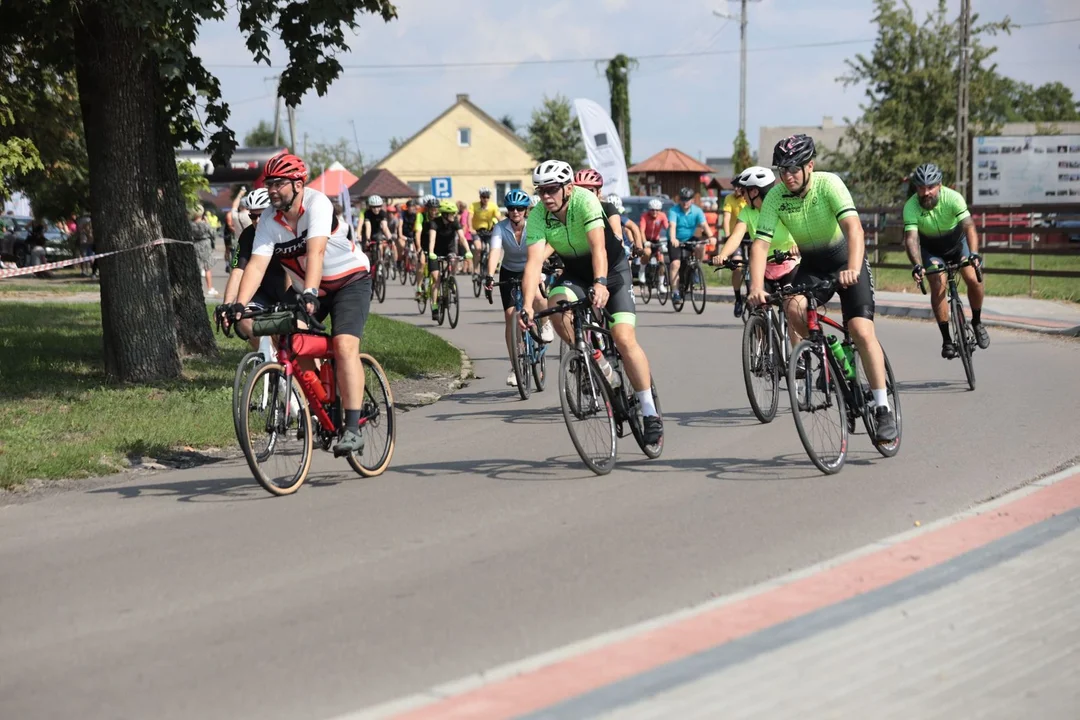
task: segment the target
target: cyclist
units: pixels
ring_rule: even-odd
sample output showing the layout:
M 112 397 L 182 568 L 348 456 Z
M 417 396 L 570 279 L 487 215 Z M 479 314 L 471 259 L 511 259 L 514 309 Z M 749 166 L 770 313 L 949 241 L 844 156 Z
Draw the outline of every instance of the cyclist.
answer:
M 364 216 L 362 236 L 366 245 L 366 249 L 376 261 L 380 256 L 385 243 L 392 237 L 389 226 L 389 216 L 384 207 L 383 197 L 377 195 L 371 195 L 367 199 Z
M 250 223 L 241 233 L 230 260 L 230 272 L 224 293 L 224 302 L 215 309 L 215 314 L 221 324 L 227 327 L 231 324 L 229 310 L 236 302 L 242 278 L 250 258 L 260 215 L 271 205 L 269 196 L 265 188 L 258 188 L 243 197 L 241 206 L 247 213 Z M 265 273 L 261 284 L 252 299 L 246 306 L 247 310 L 264 309 L 287 299 L 286 293 L 287 281 L 284 270 L 278 261 L 271 261 Z M 238 332 L 247 339 L 253 349 L 258 349 L 260 340 L 252 335 L 252 319 L 242 319 L 237 324 Z
M 399 263 L 399 271 L 404 272 L 407 250 L 413 238 L 417 221 L 416 200 L 410 199 L 399 206 L 400 212 L 400 220 L 398 224 L 397 240 Z
M 774 148 L 773 165 L 778 168 L 781 182 L 769 191 L 761 208 L 751 254 L 751 288 L 747 299 L 755 305 L 764 304 L 766 297 L 764 282 L 767 253 L 781 223 L 786 227 L 799 250 L 802 260 L 794 279 L 795 285 L 838 276 L 843 318 L 859 350 L 874 399 L 878 439 L 886 443 L 898 437 L 894 414 L 888 404 L 884 355 L 875 333 L 873 279 L 865 252 L 863 228 L 849 191 L 837 174 L 814 170 L 815 144 L 809 136 L 800 134 L 781 139 Z M 784 307 L 795 336 L 806 337 L 807 331 L 805 297 L 791 297 Z M 819 302 L 828 302 L 833 292 L 818 294 Z
M 422 198 L 423 211 L 419 213 L 414 223 L 414 245 L 417 251 L 418 263 L 416 272 L 417 276 L 417 283 L 416 299 L 420 298 L 422 279 L 427 271 L 427 253 L 424 248 L 428 234 L 431 227 L 431 222 L 438 216 L 440 201 L 432 195 L 427 195 Z
M 917 283 L 925 276 L 924 266 L 934 265 L 936 260 L 959 262 L 968 256 L 976 266 L 981 261 L 978 255 L 979 238 L 963 195 L 942 185 L 942 172 L 935 164 L 927 163 L 917 167 L 911 179 L 916 191 L 905 204 L 903 211 L 906 251 L 913 265 L 912 274 Z M 941 355 L 950 360 L 958 355 L 950 334 L 950 317 L 944 277 L 938 273 L 929 277 L 932 305 L 943 340 Z M 972 315 L 972 326 L 979 348 L 988 348 L 990 341 L 988 331 L 980 320 L 985 288 L 978 280 L 974 267 L 968 266 L 960 270 L 965 283 Z
M 498 205 L 492 201 L 492 190 L 485 186 L 478 190 L 479 201 L 472 203 L 468 226 L 473 231 L 472 248 L 474 253 L 479 254 L 483 246 L 489 243 L 494 226 L 500 221 L 500 211 Z
M 549 308 L 561 300 L 573 301 L 589 294 L 597 308 L 607 307 L 612 316 L 612 335 L 625 363 L 628 377 L 641 404 L 646 444 L 657 444 L 663 436 L 663 425 L 652 398 L 649 362 L 636 337 L 634 299 L 627 258 L 621 244 L 608 229 L 599 200 L 592 192 L 574 186 L 572 169 L 567 162 L 546 159 L 534 169 L 532 179 L 542 202 L 530 213 L 526 227 L 527 261 L 522 280 L 524 307 L 522 322 L 525 327 L 532 326 L 536 298 L 544 261 L 551 252 L 561 257 L 565 269 L 549 295 Z M 569 318 L 564 317 L 554 326 L 566 344 L 575 342 Z
M 453 200 L 441 200 L 438 205 L 438 216 L 431 220 L 427 233 L 427 254 L 430 264 L 430 274 L 432 278 L 432 291 L 431 306 L 433 319 L 437 319 L 441 285 L 441 280 L 437 262 L 438 258 L 448 256 L 456 251 L 459 244 L 464 245 L 464 232 L 458 220 L 458 208 Z M 467 251 L 466 259 L 472 259 L 472 253 Z
M 724 238 L 730 238 L 742 211 L 747 205 L 746 191 L 740 184 L 741 173 L 732 179 L 732 192 L 724 198 L 721 223 Z M 744 302 L 742 294 L 742 288 L 744 277 L 744 270 L 740 268 L 733 268 L 731 275 L 732 285 L 735 300 L 734 311 L 734 317 L 741 317 L 744 309 Z M 748 235 L 745 240 L 746 247 L 738 247 L 732 257 L 749 260 L 747 250 L 752 240 L 752 236 Z
M 633 220 L 629 218 L 620 196 L 614 193 L 607 196 L 606 201 L 618 211 L 621 225 L 624 230 L 623 241 L 625 251 L 637 260 L 643 250 L 643 236 L 640 228 Z
M 573 181 L 575 187 L 586 189 L 597 197 L 604 212 L 607 222 L 605 233 L 622 244 L 624 235 L 622 226 L 620 209 L 602 195 L 602 189 L 604 182 L 602 175 L 593 168 L 584 168 L 576 172 Z
M 507 194 L 504 201 L 508 217 L 496 224 L 490 238 L 490 251 L 486 266 L 485 289 L 490 294 L 493 288 L 495 270 L 501 259 L 501 268 L 499 272 L 499 282 L 503 283 L 521 278 L 526 265 L 527 253 L 525 230 L 531 199 L 524 191 L 514 189 Z M 500 291 L 505 318 L 505 337 L 508 350 L 512 361 L 515 351 L 513 344 L 512 323 L 516 322 L 516 307 L 512 294 L 513 288 L 508 284 L 500 284 Z M 550 320 L 546 320 L 541 327 L 541 339 L 546 343 L 554 341 L 554 331 Z M 506 384 L 516 388 L 516 376 L 512 365 Z M 534 302 L 534 310 L 541 310 L 545 307 L 542 297 L 538 296 Z
M 680 242 L 694 239 L 699 229 L 703 230 L 706 238 L 713 241 L 713 230 L 708 226 L 703 212 L 699 206 L 693 204 L 694 192 L 691 188 L 682 188 L 679 193 L 679 203 L 671 207 L 668 213 L 670 250 L 669 255 L 669 268 L 673 299 L 682 299 L 678 281 L 678 271 L 686 249 L 680 247 Z M 697 249 L 699 260 L 701 256 L 701 250 Z
M 651 198 L 648 203 L 648 209 L 642 215 L 639 224 L 643 233 L 645 242 L 656 243 L 662 242 L 662 238 L 667 237 L 666 232 L 669 226 L 667 215 L 662 212 L 663 204 L 659 198 Z M 644 245 L 644 252 L 645 261 L 639 269 L 638 276 L 638 283 L 644 285 L 646 281 L 645 274 L 645 264 L 651 261 L 653 250 L 650 245 Z M 660 277 L 660 290 L 663 291 L 666 284 L 666 277 Z
M 288 153 L 281 153 L 268 160 L 264 172 L 266 189 L 275 212 L 265 223 L 258 223 L 252 250 L 232 312 L 239 314 L 254 297 L 274 257 L 283 265 L 295 288 L 299 288 L 307 312 L 320 321 L 329 315 L 332 321 L 333 349 L 345 420 L 344 433 L 333 450 L 337 456 L 363 452 L 364 441 L 359 424 L 363 399 L 364 373 L 359 353 L 371 299 L 370 262 L 361 249 L 349 241 L 346 227 L 336 219 L 331 202 L 325 194 L 304 186 L 309 175 L 302 159 Z

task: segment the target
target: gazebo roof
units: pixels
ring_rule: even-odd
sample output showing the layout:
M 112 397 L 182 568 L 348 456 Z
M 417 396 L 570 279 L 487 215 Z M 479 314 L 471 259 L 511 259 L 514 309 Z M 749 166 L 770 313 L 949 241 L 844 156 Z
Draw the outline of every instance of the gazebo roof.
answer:
M 675 148 L 666 148 L 647 159 L 628 168 L 628 173 L 711 173 L 715 171 L 711 168 Z

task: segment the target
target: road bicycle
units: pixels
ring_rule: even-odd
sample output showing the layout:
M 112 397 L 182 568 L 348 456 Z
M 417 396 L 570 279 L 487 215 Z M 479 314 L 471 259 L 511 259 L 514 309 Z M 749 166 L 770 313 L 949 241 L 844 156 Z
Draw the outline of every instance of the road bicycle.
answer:
M 962 362 L 967 382 L 971 391 L 975 390 L 976 380 L 973 362 L 973 354 L 977 347 L 974 330 L 964 310 L 964 306 L 959 293 L 957 279 L 961 268 L 973 265 L 979 283 L 983 282 L 982 267 L 977 261 L 973 263 L 971 257 L 965 257 L 960 262 L 942 261 L 944 265 L 934 264 L 924 269 L 926 275 L 946 273 L 947 277 L 951 332 L 954 346 Z M 919 280 L 920 291 L 925 295 L 927 292 L 924 280 Z
M 511 360 L 517 384 L 517 389 L 522 400 L 527 400 L 531 393 L 531 386 L 535 386 L 537 392 L 543 391 L 546 386 L 546 364 L 547 344 L 531 333 L 522 331 L 520 325 L 516 320 L 512 322 L 512 345 L 515 350 Z M 516 312 L 519 316 L 523 309 L 523 296 L 520 277 L 492 283 L 492 287 L 510 286 Z M 485 290 L 489 304 L 494 304 L 491 290 Z M 546 297 L 545 288 L 541 286 L 540 293 Z
M 628 428 L 646 456 L 652 459 L 659 457 L 663 449 L 663 439 L 653 445 L 646 445 L 644 435 L 644 420 L 638 398 L 625 374 L 622 357 L 607 326 L 612 318 L 607 311 L 593 309 L 591 296 L 571 302 L 562 302 L 536 314 L 534 320 L 565 312 L 571 312 L 575 341 L 573 347 L 565 347 L 560 364 L 559 391 L 562 413 L 574 446 L 585 465 L 597 475 L 609 474 L 614 466 L 617 450 L 617 438 L 624 437 Z M 657 412 L 662 415 L 659 397 L 653 382 L 651 390 Z M 611 377 L 607 377 L 602 369 L 601 360 L 610 367 Z M 537 326 L 535 321 L 529 328 L 529 333 L 537 333 Z
M 651 248 L 653 252 L 645 268 L 645 283 L 638 286 L 642 301 L 647 305 L 655 294 L 661 306 L 667 303 L 670 292 L 667 281 L 667 265 L 664 259 L 669 245 L 666 241 L 644 242 L 645 246 Z
M 483 288 L 484 279 L 486 272 L 489 253 L 489 248 L 490 234 L 481 237 L 481 249 L 474 262 L 472 277 L 472 286 L 475 297 L 479 297 Z
M 335 359 L 332 341 L 324 326 L 295 305 L 245 311 L 240 317 L 253 319 L 253 335 L 274 337 L 276 359 L 257 365 L 248 375 L 238 406 L 237 437 L 250 469 L 261 486 L 274 496 L 294 494 L 307 479 L 314 445 L 328 452 L 334 442 L 342 437 L 344 413 L 335 373 Z M 361 352 L 360 359 L 364 372 L 364 388 L 361 410 L 360 428 L 365 442 L 362 452 L 346 455 L 349 465 L 364 478 L 378 476 L 389 466 L 396 443 L 396 425 L 393 400 L 389 382 L 381 366 L 371 355 Z M 318 370 L 304 370 L 299 363 L 302 358 L 317 364 Z
M 801 295 L 807 298 L 807 315 L 808 337 L 795 346 L 788 361 L 787 380 L 793 416 L 800 439 L 810 459 L 825 474 L 839 473 L 846 461 L 849 433 L 854 433 L 860 416 L 875 448 L 885 457 L 892 457 L 899 451 L 902 437 L 902 415 L 898 391 L 891 366 L 883 348 L 888 403 L 894 414 L 898 434 L 896 439 L 889 442 L 878 440 L 876 432 L 875 405 L 869 385 L 864 378 L 858 351 L 845 324 L 838 323 L 825 315 L 815 295 L 817 291 L 832 292 L 838 288 L 837 280 L 825 280 L 797 286 L 784 286 L 777 293 L 782 299 Z M 842 333 L 842 340 L 824 334 L 827 326 Z
M 689 295 L 695 312 L 700 315 L 704 312 L 706 301 L 706 287 L 700 263 L 695 251 L 698 246 L 707 242 L 703 239 L 680 241 L 680 247 L 685 248 L 684 258 L 680 264 L 677 281 L 679 292 L 671 295 L 672 307 L 677 312 L 681 312 L 685 303 L 685 298 Z
M 766 290 L 770 292 L 764 305 L 750 309 L 744 328 L 742 342 L 742 362 L 744 382 L 751 408 L 761 423 L 769 423 L 774 419 L 777 411 L 781 376 L 785 378 L 792 348 L 788 330 L 787 318 L 782 306 L 782 297 L 776 292 L 780 285 L 766 279 Z M 779 265 L 794 257 L 791 253 L 776 251 L 767 262 Z M 724 266 L 740 265 L 743 261 L 728 259 Z
M 456 265 L 459 258 L 455 253 L 444 256 L 439 256 L 437 260 L 437 270 L 440 274 L 439 291 L 439 304 L 434 310 L 436 323 L 441 326 L 447 319 L 451 328 L 456 328 L 459 320 L 460 304 L 460 296 L 456 278 L 451 270 Z

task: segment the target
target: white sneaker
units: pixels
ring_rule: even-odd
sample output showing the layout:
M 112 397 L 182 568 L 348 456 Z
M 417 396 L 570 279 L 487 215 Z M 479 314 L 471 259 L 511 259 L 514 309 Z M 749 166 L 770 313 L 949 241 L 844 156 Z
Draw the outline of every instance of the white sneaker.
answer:
M 639 273 L 638 276 L 638 283 L 643 286 L 646 282 L 645 272 L 643 268 Z
M 206 296 L 211 297 L 215 297 L 220 295 L 219 291 L 213 288 L 212 288 L 208 290 L 207 290 L 205 294 Z
M 553 342 L 555 337 L 555 333 L 551 322 L 543 322 L 541 328 L 541 339 L 545 344 Z
M 507 378 L 506 384 L 511 387 L 517 387 L 517 382 L 516 375 L 513 369 L 511 369 Z

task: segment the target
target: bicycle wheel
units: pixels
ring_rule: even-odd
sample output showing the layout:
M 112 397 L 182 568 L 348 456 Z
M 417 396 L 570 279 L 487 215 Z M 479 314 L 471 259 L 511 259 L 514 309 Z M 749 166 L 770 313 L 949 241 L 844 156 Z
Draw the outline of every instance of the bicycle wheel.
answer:
M 864 408 L 863 417 L 865 428 L 876 449 L 885 457 L 893 457 L 898 453 L 902 439 L 902 415 L 900 402 L 893 372 L 887 356 L 883 351 L 886 373 L 886 392 L 890 408 L 893 412 L 897 428 L 897 438 L 889 443 L 882 443 L 877 441 L 876 424 L 874 413 L 875 407 L 871 397 Z M 857 370 L 861 373 L 861 368 L 857 366 Z
M 429 280 L 425 277 L 420 282 L 415 299 L 418 307 L 418 313 L 423 314 L 427 308 L 429 289 Z
M 377 268 L 373 282 L 373 293 L 380 303 L 384 302 L 386 291 L 386 280 L 385 267 L 381 265 Z
M 639 287 L 641 298 L 644 304 L 648 304 L 652 300 L 653 290 L 652 283 L 655 282 L 655 275 L 647 271 L 646 282 Z
M 483 286 L 482 278 L 478 271 L 473 273 L 472 278 L 472 284 L 474 295 L 474 297 L 479 297 Z
M 644 429 L 643 424 L 644 420 L 640 403 L 635 392 L 627 379 L 624 379 L 624 383 L 621 389 L 628 412 L 628 423 L 635 439 L 644 454 L 651 459 L 656 459 L 663 453 L 663 437 L 656 445 L 646 445 L 644 441 Z M 651 385 L 652 398 L 658 414 L 662 420 L 663 414 L 659 398 L 654 381 Z
M 410 285 L 416 286 L 417 282 L 415 262 L 410 264 L 409 270 L 407 274 Z
M 608 474 L 613 467 L 616 455 L 616 431 L 611 400 L 599 370 L 591 361 L 579 351 L 572 351 L 560 366 L 559 387 L 562 412 L 572 441 L 580 457 L 589 469 L 599 475 Z
M 670 295 L 670 289 L 667 284 L 667 267 L 665 262 L 658 262 L 656 267 L 657 287 L 657 298 L 661 306 L 665 305 Z
M 240 428 L 241 410 L 243 406 L 243 392 L 249 377 L 254 370 L 264 359 L 261 352 L 253 351 L 244 355 L 237 367 L 234 375 L 233 396 L 233 408 L 234 430 L 239 438 L 241 433 Z
M 534 340 L 532 344 L 535 352 L 531 367 L 534 382 L 537 392 L 543 391 L 546 386 L 546 347 L 538 347 Z
M 511 330 L 512 334 L 512 344 L 514 351 L 511 360 L 516 380 L 518 392 L 522 400 L 527 400 L 530 395 L 530 358 L 526 341 L 518 323 L 513 321 Z
M 848 441 L 847 414 L 839 376 L 829 368 L 828 383 L 823 382 L 827 371 L 824 344 L 804 340 L 797 345 L 790 359 L 788 370 L 788 383 L 792 412 L 800 439 L 811 461 L 825 474 L 835 474 L 841 470 L 846 460 Z M 797 369 L 802 363 L 804 370 Z
M 700 266 L 695 266 L 692 271 L 690 281 L 690 286 L 691 302 L 696 314 L 703 314 L 706 304 L 706 286 Z
M 250 374 L 243 393 L 243 407 L 240 417 L 238 440 L 252 473 L 261 486 L 273 495 L 288 495 L 296 492 L 305 480 L 310 466 L 312 450 L 311 418 L 307 402 L 295 377 L 291 378 L 291 387 L 287 389 L 285 371 L 281 363 L 262 363 Z
M 775 417 L 778 405 L 780 368 L 778 363 L 779 359 L 779 352 L 770 336 L 766 316 L 756 313 L 744 327 L 742 342 L 742 361 L 744 380 L 748 398 L 755 416 L 763 423 L 770 423 Z
M 362 454 L 353 453 L 347 456 L 347 461 L 356 472 L 365 477 L 374 477 L 382 474 L 390 464 L 396 444 L 396 423 L 393 400 L 389 382 L 380 364 L 371 356 L 362 352 L 360 356 L 364 371 L 364 395 L 361 418 L 364 447 Z
M 447 277 L 448 284 L 445 291 L 445 300 L 443 312 L 448 315 L 449 323 L 451 328 L 456 328 L 458 324 L 460 307 L 460 299 L 458 287 L 455 277 Z
M 954 340 L 958 354 L 962 362 L 966 378 L 971 391 L 976 389 L 976 381 L 973 363 L 973 356 L 974 348 L 968 330 L 968 324 L 962 304 L 958 298 L 954 297 L 950 300 L 951 321 L 952 320 Z

